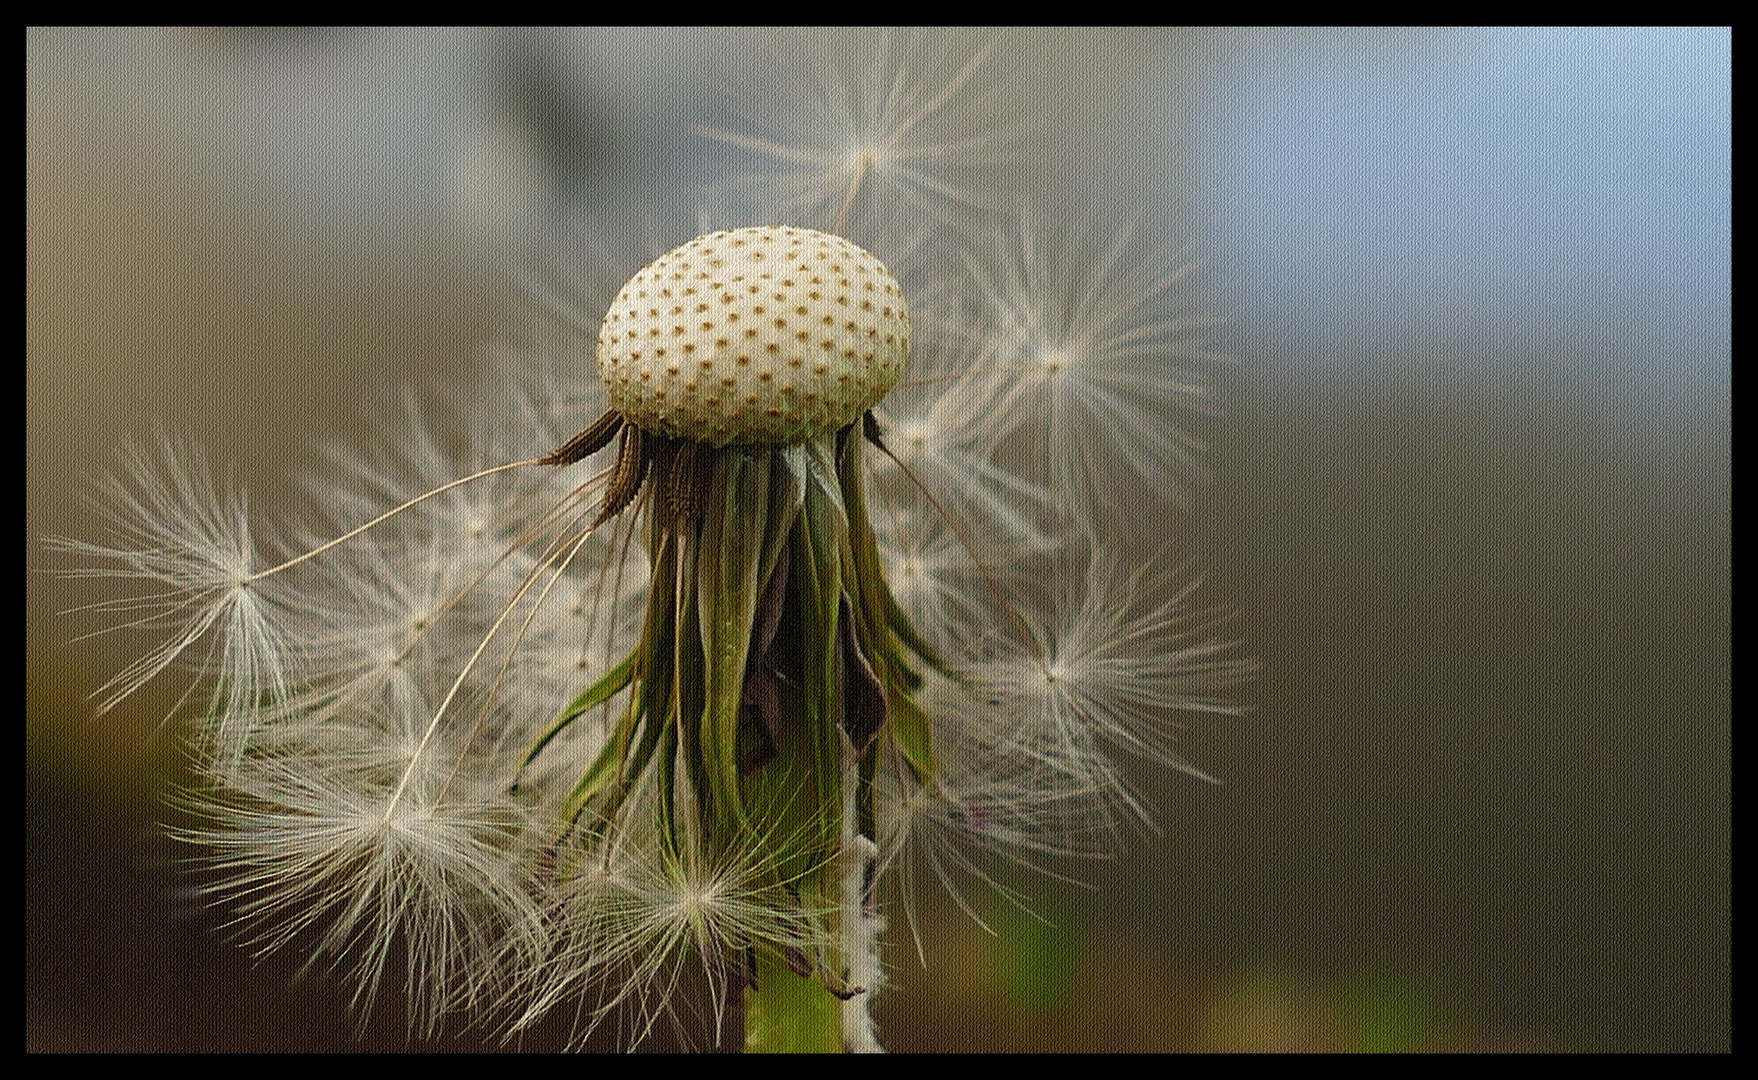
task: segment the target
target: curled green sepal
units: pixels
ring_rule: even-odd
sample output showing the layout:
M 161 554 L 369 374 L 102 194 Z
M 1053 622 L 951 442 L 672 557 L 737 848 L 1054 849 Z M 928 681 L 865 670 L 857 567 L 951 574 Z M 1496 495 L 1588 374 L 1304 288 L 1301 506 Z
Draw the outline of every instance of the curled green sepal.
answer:
M 580 717 L 592 709 L 608 701 L 627 687 L 632 680 L 640 650 L 637 648 L 567 705 L 533 743 L 518 765 L 511 788 L 516 790 L 524 771 L 549 743 Z
M 704 661 L 705 693 L 699 731 L 701 758 L 714 811 L 714 827 L 736 833 L 750 827 L 739 782 L 738 726 L 741 720 L 747 664 L 760 593 L 759 572 L 767 539 L 771 453 L 738 449 L 722 452 L 716 464 L 702 529 L 697 569 L 698 624 Z

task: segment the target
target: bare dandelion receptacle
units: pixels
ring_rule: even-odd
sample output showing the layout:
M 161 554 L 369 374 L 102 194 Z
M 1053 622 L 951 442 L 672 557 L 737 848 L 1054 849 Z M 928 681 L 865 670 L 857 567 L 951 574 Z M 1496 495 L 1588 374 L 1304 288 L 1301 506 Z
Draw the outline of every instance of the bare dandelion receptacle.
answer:
M 598 339 L 597 365 L 613 405 L 628 421 L 652 433 L 719 446 L 737 443 L 793 444 L 846 426 L 884 397 L 903 375 L 909 352 L 910 319 L 899 282 L 875 256 L 840 237 L 804 228 L 756 227 L 722 231 L 697 238 L 652 262 L 624 286 L 605 316 Z

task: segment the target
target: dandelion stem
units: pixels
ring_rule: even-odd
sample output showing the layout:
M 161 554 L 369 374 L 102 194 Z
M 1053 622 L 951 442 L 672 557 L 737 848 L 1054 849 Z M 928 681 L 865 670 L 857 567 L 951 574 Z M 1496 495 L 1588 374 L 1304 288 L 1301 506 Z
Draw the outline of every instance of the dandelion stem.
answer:
M 754 986 L 748 987 L 745 994 L 746 1053 L 840 1053 L 844 1050 L 841 1029 L 842 1004 L 814 978 L 797 974 L 778 958 L 760 954 L 757 959 Z

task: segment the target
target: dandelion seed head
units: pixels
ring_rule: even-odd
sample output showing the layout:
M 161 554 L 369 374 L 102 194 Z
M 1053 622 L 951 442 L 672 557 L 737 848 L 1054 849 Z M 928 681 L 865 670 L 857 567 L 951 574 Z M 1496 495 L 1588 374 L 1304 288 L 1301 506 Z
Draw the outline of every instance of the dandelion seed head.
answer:
M 740 175 L 712 187 L 708 197 L 731 214 L 760 219 L 808 222 L 871 244 L 893 245 L 924 220 L 970 224 L 974 211 L 988 206 L 1010 147 L 985 79 L 989 50 L 940 33 L 856 32 L 854 42 L 833 42 L 820 30 L 772 67 L 758 66 L 725 99 L 734 103 L 773 98 L 770 108 L 749 110 L 722 126 L 698 126 L 698 133 L 747 154 L 752 165 Z M 836 44 L 851 45 L 868 63 L 855 72 L 833 52 Z
M 1166 491 L 1192 474 L 1197 441 L 1165 420 L 1203 402 L 1204 320 L 1178 304 L 1182 264 L 1152 257 L 1129 229 L 1051 228 L 1001 205 L 985 50 L 888 39 L 879 64 L 852 78 L 802 69 L 808 88 L 772 126 L 703 132 L 761 160 L 757 186 L 718 189 L 703 214 L 815 225 L 740 227 L 699 235 L 609 288 L 551 297 L 552 320 L 525 349 L 491 352 L 492 386 L 457 395 L 404 395 L 378 414 L 390 437 L 379 451 L 330 446 L 309 484 L 309 519 L 264 558 L 241 499 L 222 498 L 191 457 L 141 458 L 108 496 L 119 539 L 60 545 L 141 594 L 100 607 L 160 641 L 102 691 L 107 706 L 173 665 L 198 667 L 211 694 L 198 723 L 204 824 L 183 834 L 207 850 L 244 933 L 262 950 L 298 945 L 347 974 L 364 1008 L 400 969 L 414 1024 L 425 1033 L 456 1011 L 526 1029 L 547 1014 L 573 1012 L 581 1035 L 616 1015 L 636 1040 L 679 1006 L 687 978 L 705 981 L 717 1018 L 767 964 L 838 998 L 844 1046 L 877 1049 L 867 1002 L 882 983 L 880 872 L 896 869 L 907 899 L 924 874 L 962 890 L 997 887 L 992 858 L 1039 866 L 1113 851 L 1123 827 L 1149 816 L 1122 763 L 1140 757 L 1192 771 L 1174 748 L 1177 712 L 1230 710 L 1225 691 L 1246 669 L 1189 606 L 1183 582 L 1119 562 L 1098 508 L 1137 512 L 1116 490 Z
M 310 932 L 317 934 L 314 959 L 325 958 L 354 972 L 356 1004 L 366 1009 L 377 995 L 394 954 L 402 957 L 412 1027 L 430 1035 L 447 1011 L 457 987 L 481 977 L 483 957 L 510 947 L 506 929 L 529 924 L 531 903 L 518 884 L 517 808 L 484 792 L 455 790 L 431 773 L 412 785 L 391 783 L 378 771 L 311 770 L 307 758 L 288 748 L 243 764 L 226 764 L 216 795 L 192 800 L 207 824 L 179 834 L 213 853 L 216 895 L 235 898 L 239 931 L 259 951 L 279 950 Z M 367 728 L 354 729 L 368 739 L 375 735 Z
M 730 991 L 729 981 L 744 978 L 745 953 L 754 948 L 814 955 L 834 945 L 823 921 L 831 909 L 804 904 L 752 845 L 720 859 L 697 847 L 669 851 L 659 837 L 648 831 L 621 835 L 617 843 L 593 853 L 555 885 L 540 919 L 548 940 L 544 959 L 528 969 L 527 982 L 514 992 L 523 1011 L 514 1028 L 523 1028 L 570 1002 L 585 1012 L 575 1037 L 583 1039 L 621 1008 L 635 1015 L 631 1042 L 639 1042 L 678 1005 L 672 997 L 691 967 L 706 977 L 717 1004 Z M 651 789 L 639 794 L 634 811 L 650 810 Z
M 199 454 L 167 442 L 152 451 L 137 447 L 125 452 L 125 468 L 92 500 L 112 529 L 114 540 L 106 545 L 61 537 L 49 540 L 50 547 L 79 558 L 84 565 L 65 572 L 71 578 L 128 581 L 133 594 L 92 603 L 83 609 L 119 617 L 121 629 L 153 634 L 158 642 L 97 691 L 99 714 L 108 711 L 166 670 L 181 664 L 213 676 L 208 711 L 218 719 L 212 730 L 215 745 L 235 745 L 255 719 L 260 704 L 283 696 L 291 680 L 289 652 L 279 622 L 284 583 L 260 579 L 256 545 L 242 496 L 220 496 Z
M 995 656 L 971 667 L 972 678 L 995 700 L 1007 702 L 1019 721 L 1017 737 L 1048 756 L 1063 755 L 1071 775 L 1086 778 L 1117 776 L 1108 755 L 1118 750 L 1202 776 L 1175 751 L 1175 716 L 1193 711 L 1236 712 L 1239 708 L 1224 695 L 1251 673 L 1252 665 L 1233 656 L 1230 646 L 1214 636 L 1215 613 L 1192 610 L 1187 603 L 1195 585 L 1172 590 L 1145 568 L 1127 572 L 1111 557 L 1093 555 L 1083 577 L 1064 582 L 1051 617 L 1030 616 L 1031 642 L 1022 648 L 1000 641 Z M 1126 804 L 1135 800 L 1119 787 L 1118 794 Z
M 1021 212 L 1014 232 L 999 239 L 993 255 L 966 261 L 976 291 L 985 298 L 987 317 L 981 330 L 996 347 L 995 364 L 1012 374 L 999 388 L 995 411 L 1002 440 L 1014 433 L 1028 441 L 1031 476 L 1069 497 L 1095 503 L 1120 465 L 1147 491 L 1181 498 L 1184 483 L 1203 477 L 1201 439 L 1188 428 L 1188 417 L 1213 412 L 1205 371 L 1223 359 L 1209 348 L 1214 319 L 1181 299 L 1178 291 L 1192 269 L 1189 263 L 1144 254 L 1134 228 L 1101 230 L 1076 222 L 1048 229 L 1031 213 Z M 1109 230 L 1110 244 L 1094 251 L 1085 241 Z

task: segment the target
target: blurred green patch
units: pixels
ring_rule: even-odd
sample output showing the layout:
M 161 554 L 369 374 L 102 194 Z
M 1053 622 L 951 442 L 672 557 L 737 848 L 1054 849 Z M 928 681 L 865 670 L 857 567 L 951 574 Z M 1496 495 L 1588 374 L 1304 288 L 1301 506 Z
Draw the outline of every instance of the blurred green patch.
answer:
M 1353 1052 L 1404 1052 L 1434 1048 L 1436 1005 L 1433 989 L 1417 978 L 1375 974 L 1347 984 L 1338 992 L 1334 1023 L 1338 1049 Z
M 1406 1052 L 1457 1049 L 1458 1023 L 1442 1022 L 1443 1007 L 1433 981 L 1418 974 L 1372 970 L 1334 982 L 1316 980 L 1267 964 L 1247 971 L 1219 987 L 1206 1011 L 1204 1039 L 1208 1049 L 1229 1051 L 1354 1052 Z
M 987 936 L 983 956 L 985 970 L 993 988 L 1010 1009 L 1033 1016 L 1067 1008 L 1073 998 L 1082 949 L 1066 912 L 1039 903 L 1030 911 L 998 897 L 983 916 L 995 935 Z

